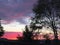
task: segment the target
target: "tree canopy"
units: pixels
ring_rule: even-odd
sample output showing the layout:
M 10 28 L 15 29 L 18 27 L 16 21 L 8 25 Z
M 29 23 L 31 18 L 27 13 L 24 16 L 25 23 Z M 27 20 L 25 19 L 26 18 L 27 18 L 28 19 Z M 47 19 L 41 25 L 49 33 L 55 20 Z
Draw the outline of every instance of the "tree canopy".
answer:
M 36 2 L 38 3 L 34 5 L 33 10 L 33 11 L 35 15 L 32 19 L 32 20 L 31 24 L 34 25 L 38 23 L 43 25 L 42 26 L 48 25 L 48 26 L 52 28 L 56 38 L 57 36 L 57 29 L 59 29 L 60 27 L 60 0 L 39 0 Z

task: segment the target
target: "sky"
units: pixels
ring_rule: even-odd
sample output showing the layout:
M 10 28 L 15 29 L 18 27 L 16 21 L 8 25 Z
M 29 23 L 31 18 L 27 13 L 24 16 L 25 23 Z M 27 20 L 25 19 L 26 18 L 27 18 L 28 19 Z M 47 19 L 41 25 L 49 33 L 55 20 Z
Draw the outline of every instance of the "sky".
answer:
M 2 20 L 1 19 L 2 25 L 3 26 L 5 31 L 8 32 L 22 32 L 23 28 L 24 30 L 25 25 L 28 25 L 30 22 L 30 18 L 34 15 L 32 10 L 33 6 L 36 2 L 38 0 L 0 0 L 0 17 Z
M 23 36 L 21 32 L 7 32 L 4 34 L 5 35 L 0 38 L 5 38 L 11 40 L 17 40 L 18 35 L 19 36 L 22 37 Z
M 1 22 L 3 27 L 5 31 L 6 32 L 8 33 L 5 33 L 3 37 L 13 39 L 14 38 L 15 40 L 18 35 L 19 34 L 20 34 L 21 37 L 22 33 L 18 33 L 16 32 L 23 32 L 25 27 L 25 25 L 29 25 L 30 23 L 31 16 L 32 18 L 34 15 L 32 9 L 33 9 L 33 5 L 36 4 L 37 0 L 0 0 L 0 18 L 2 19 Z M 44 27 L 44 29 L 45 29 L 45 28 Z M 9 32 L 10 32 L 10 33 L 9 34 Z M 15 33 L 14 34 L 14 32 L 15 32 Z

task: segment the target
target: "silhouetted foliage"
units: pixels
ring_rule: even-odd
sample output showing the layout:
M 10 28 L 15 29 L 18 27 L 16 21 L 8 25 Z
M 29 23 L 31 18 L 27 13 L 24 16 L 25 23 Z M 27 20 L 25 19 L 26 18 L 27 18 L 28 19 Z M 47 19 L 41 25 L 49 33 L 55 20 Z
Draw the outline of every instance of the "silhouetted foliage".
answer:
M 4 31 L 3 29 L 1 33 L 0 31 L 0 37 L 4 35 Z
M 3 27 L 1 25 L 1 18 L 0 21 L 0 37 L 3 36 L 4 32 Z
M 23 40 L 23 36 L 21 37 L 18 33 L 17 39 L 19 40 Z
M 33 11 L 35 15 L 32 19 L 31 25 L 33 25 L 34 23 L 34 25 L 38 23 L 42 25 L 43 26 L 47 26 L 47 25 L 52 28 L 54 33 L 55 39 L 56 41 L 58 38 L 57 34 L 58 36 L 57 31 L 57 29 L 60 28 L 60 4 L 60 0 L 38 0 L 36 4 L 34 5 L 33 10 Z M 57 26 L 58 24 L 59 26 Z M 34 27 L 33 26 L 33 28 L 34 28 Z
M 32 19 L 32 20 L 31 24 L 34 25 L 32 24 L 37 24 L 38 23 L 44 26 L 45 25 L 47 25 L 52 28 L 55 36 L 55 39 L 59 38 L 57 36 L 57 27 L 60 28 L 60 27 L 56 26 L 60 24 L 59 22 L 60 16 L 60 12 L 59 14 L 60 10 L 60 0 L 38 0 L 37 4 L 34 5 L 33 11 L 35 14 L 35 15 Z
M 28 26 L 27 28 L 27 24 L 25 27 L 25 31 L 23 32 L 24 40 L 31 40 L 32 32 L 33 31 L 29 31 Z

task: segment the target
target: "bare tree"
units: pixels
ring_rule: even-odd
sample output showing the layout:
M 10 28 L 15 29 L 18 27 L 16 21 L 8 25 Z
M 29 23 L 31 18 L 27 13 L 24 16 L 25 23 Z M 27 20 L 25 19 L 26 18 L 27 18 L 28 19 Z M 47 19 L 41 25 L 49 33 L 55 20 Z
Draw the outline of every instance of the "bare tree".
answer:
M 34 5 L 33 10 L 33 11 L 35 15 L 32 19 L 31 26 L 35 25 L 34 26 L 36 25 L 34 24 L 40 23 L 38 24 L 42 24 L 42 26 L 47 25 L 52 28 L 54 33 L 55 39 L 58 39 L 57 34 L 57 28 L 60 28 L 58 25 L 57 27 L 58 23 L 60 26 L 60 21 L 59 23 L 60 17 L 60 12 L 59 14 L 60 10 L 60 0 L 39 0 L 36 2 L 38 3 Z M 33 26 L 32 28 L 34 28 Z

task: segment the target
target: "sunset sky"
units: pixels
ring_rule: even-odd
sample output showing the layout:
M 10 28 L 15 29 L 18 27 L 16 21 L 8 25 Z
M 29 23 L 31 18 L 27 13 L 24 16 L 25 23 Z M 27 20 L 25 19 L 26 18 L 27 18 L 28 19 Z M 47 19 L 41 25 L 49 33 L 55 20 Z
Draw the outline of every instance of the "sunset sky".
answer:
M 32 16 L 34 15 L 32 11 L 33 6 L 34 2 L 35 4 L 37 0 L 0 0 L 0 17 L 2 20 L 1 19 L 2 23 L 2 27 L 3 26 L 5 31 L 8 32 L 22 32 L 22 31 L 24 28 L 24 26 L 29 24 L 31 22 L 29 21 Z
M 31 17 L 35 16 L 34 15 L 33 11 L 32 11 L 34 4 L 37 4 L 35 3 L 39 0 L 0 0 L 0 18 L 2 19 L 1 22 L 3 27 L 5 31 L 5 34 L 1 37 L 4 38 L 2 37 L 9 39 L 17 39 L 16 36 L 17 38 L 18 34 L 21 36 L 23 36 L 22 32 L 24 31 L 25 25 L 29 25 L 31 21 Z M 53 32 L 51 30 L 53 29 L 49 28 L 51 29 L 42 28 L 40 31 L 42 30 L 43 34 L 44 32 L 47 33 L 45 32 L 49 33 L 47 32 Z M 56 25 L 59 27 L 60 27 L 60 25 Z M 36 31 L 38 31 L 37 29 Z M 60 19 L 59 18 L 59 20 L 60 20 Z M 60 29 L 59 28 L 59 30 L 60 30 Z M 47 31 L 48 30 L 50 31 Z M 59 38 L 60 38 L 60 37 L 59 36 Z
M 1 22 L 3 27 L 5 31 L 5 33 L 2 37 L 9 39 L 16 39 L 16 38 L 18 35 L 18 33 L 21 37 L 22 35 L 22 33 L 21 33 L 24 29 L 25 25 L 28 25 L 30 22 L 30 18 L 34 15 L 32 11 L 32 10 L 34 3 L 36 3 L 37 0 L 0 0 L 0 18 L 2 19 Z

